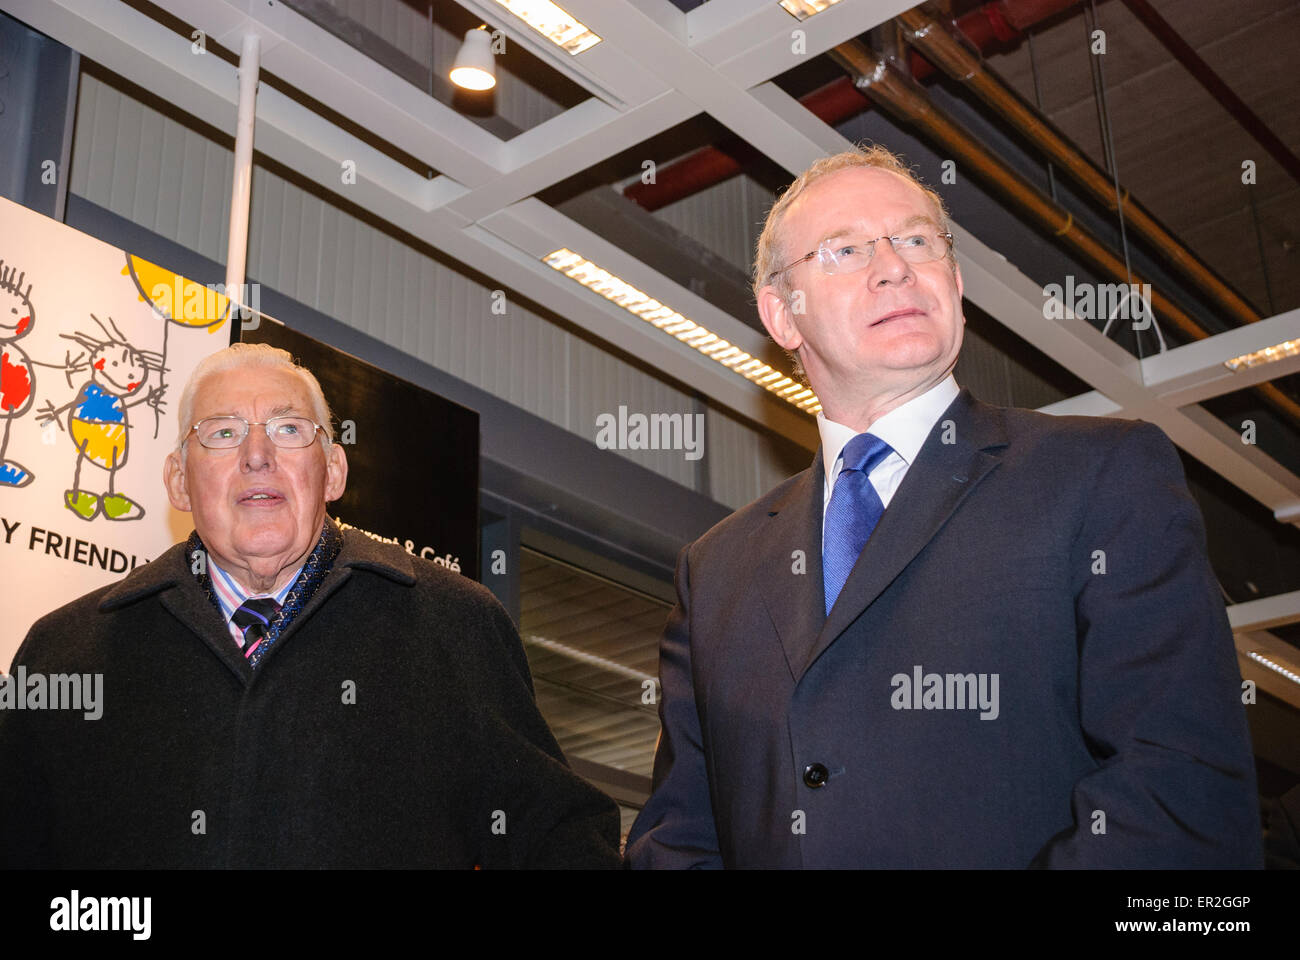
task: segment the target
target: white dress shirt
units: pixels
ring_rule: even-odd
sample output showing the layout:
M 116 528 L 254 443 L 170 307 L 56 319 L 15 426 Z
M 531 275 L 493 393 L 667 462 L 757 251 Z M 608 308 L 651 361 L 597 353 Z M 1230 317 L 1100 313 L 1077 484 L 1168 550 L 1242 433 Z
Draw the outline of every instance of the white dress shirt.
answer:
M 931 431 L 943 413 L 958 395 L 959 388 L 951 374 L 927 392 L 910 400 L 879 418 L 867 431 L 889 444 L 893 451 L 868 474 L 868 478 L 886 508 Z M 819 412 L 817 419 L 825 471 L 823 518 L 842 464 L 841 455 L 844 447 L 858 433 L 853 428 L 830 420 Z

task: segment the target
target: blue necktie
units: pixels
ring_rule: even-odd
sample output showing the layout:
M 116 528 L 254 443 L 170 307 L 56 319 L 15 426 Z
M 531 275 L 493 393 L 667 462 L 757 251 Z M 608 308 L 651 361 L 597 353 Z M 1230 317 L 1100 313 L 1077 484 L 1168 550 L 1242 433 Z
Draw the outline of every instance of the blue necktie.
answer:
M 850 573 L 885 509 L 880 497 L 868 479 L 868 474 L 894 450 L 885 442 L 867 432 L 856 436 L 846 444 L 842 453 L 843 464 L 835 483 L 825 516 L 823 546 L 823 573 L 826 613 L 830 612 Z

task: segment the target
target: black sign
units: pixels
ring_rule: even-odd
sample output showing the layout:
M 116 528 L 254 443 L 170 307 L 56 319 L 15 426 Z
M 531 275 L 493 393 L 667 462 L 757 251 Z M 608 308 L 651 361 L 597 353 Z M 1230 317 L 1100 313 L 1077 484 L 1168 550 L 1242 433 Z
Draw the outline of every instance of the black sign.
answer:
M 335 441 L 343 445 L 350 468 L 344 497 L 330 505 L 329 513 L 341 522 L 472 578 L 478 579 L 478 510 L 479 414 L 264 316 L 255 328 L 242 331 L 243 341 L 266 343 L 286 350 L 318 378 L 333 415 Z

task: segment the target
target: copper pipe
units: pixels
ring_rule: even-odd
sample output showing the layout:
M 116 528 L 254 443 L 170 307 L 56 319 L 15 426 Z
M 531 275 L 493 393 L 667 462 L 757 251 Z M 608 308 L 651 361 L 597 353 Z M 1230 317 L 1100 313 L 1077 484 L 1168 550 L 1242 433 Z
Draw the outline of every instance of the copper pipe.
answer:
M 654 211 L 735 175 L 743 168 L 754 151 L 737 138 L 729 137 L 717 144 L 705 147 L 660 168 L 655 183 L 635 182 L 625 188 L 624 195 L 649 211 Z M 1021 37 L 1027 28 L 1076 4 L 1080 0 L 992 0 L 956 20 L 956 25 L 982 52 L 1006 48 Z M 826 123 L 832 126 L 868 108 L 870 101 L 855 92 L 847 81 L 835 81 L 800 98 L 802 104 Z M 920 54 L 913 53 L 910 62 L 913 76 L 918 80 L 930 75 L 935 70 Z
M 1117 210 L 1121 204 L 1117 198 L 1113 181 L 1037 111 L 1006 85 L 936 21 L 916 8 L 898 15 L 912 43 L 953 79 L 966 83 L 979 98 L 1038 146 L 1051 161 L 1066 172 L 1110 210 Z M 1253 323 L 1262 318 L 1251 306 L 1165 228 L 1125 189 L 1122 202 L 1122 215 L 1128 224 L 1158 249 L 1179 272 L 1207 294 L 1239 323 Z
M 859 88 L 885 109 L 924 132 L 962 165 L 984 180 L 1043 227 L 1051 231 L 1108 276 L 1126 283 L 1145 283 L 1137 274 L 1130 277 L 1122 259 L 1075 221 L 1073 215 L 1000 160 L 954 120 L 932 103 L 926 92 L 855 40 L 835 47 L 831 55 L 857 79 Z M 1209 334 L 1190 316 L 1168 298 L 1152 289 L 1152 307 L 1169 323 L 1192 341 L 1206 338 Z M 1254 387 L 1269 404 L 1300 424 L 1300 405 L 1270 383 Z

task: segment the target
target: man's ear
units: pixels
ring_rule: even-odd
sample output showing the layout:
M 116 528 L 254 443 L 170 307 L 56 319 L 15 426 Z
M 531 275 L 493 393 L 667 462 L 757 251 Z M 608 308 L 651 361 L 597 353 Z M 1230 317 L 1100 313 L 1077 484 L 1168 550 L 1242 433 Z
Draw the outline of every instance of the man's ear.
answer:
M 959 265 L 958 265 L 954 259 L 953 265 L 953 269 L 957 291 L 958 291 L 959 297 L 964 297 L 963 282 Z
M 344 493 L 348 471 L 346 456 L 341 445 L 337 442 L 332 442 L 330 446 L 326 458 L 326 469 L 325 502 L 331 502 L 340 498 Z
M 192 508 L 184 470 L 179 452 L 173 451 L 165 458 L 164 467 L 164 482 L 171 505 L 176 509 L 183 512 L 190 512 Z
M 804 341 L 799 331 L 795 314 L 790 305 L 775 286 L 767 285 L 760 289 L 757 299 L 758 310 L 764 327 L 775 342 L 788 352 L 794 353 Z M 802 301 L 800 292 L 796 291 L 794 295 Z

